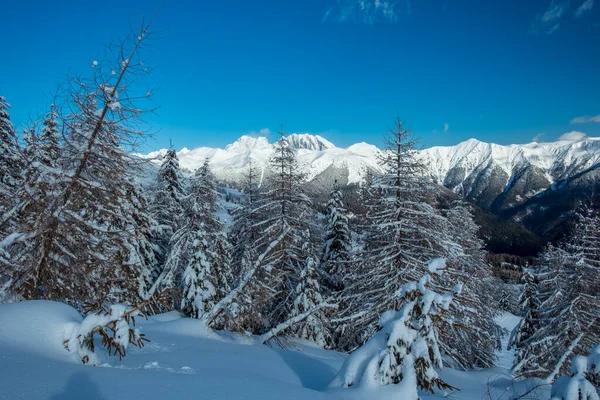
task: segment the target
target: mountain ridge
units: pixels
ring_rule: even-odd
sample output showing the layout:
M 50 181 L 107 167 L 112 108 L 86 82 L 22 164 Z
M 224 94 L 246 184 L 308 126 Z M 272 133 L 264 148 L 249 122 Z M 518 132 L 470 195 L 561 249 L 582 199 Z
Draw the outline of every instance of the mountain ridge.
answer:
M 553 240 L 568 228 L 573 211 L 588 194 L 600 189 L 600 138 L 571 135 L 572 139 L 549 142 L 534 142 L 523 144 L 502 145 L 470 139 L 453 146 L 436 146 L 416 151 L 416 155 L 426 166 L 426 172 L 435 182 L 492 214 L 518 222 L 539 235 Z M 382 172 L 377 161 L 383 150 L 365 142 L 356 143 L 346 148 L 338 147 L 321 136 L 306 134 L 294 134 L 287 136 L 291 146 L 296 149 L 300 171 L 305 175 L 312 192 L 327 193 L 334 179 L 344 185 L 360 185 L 368 172 Z M 201 166 L 207 157 L 218 180 L 233 184 L 239 183 L 251 158 L 259 170 L 261 178 L 268 177 L 268 161 L 273 151 L 271 143 L 263 136 L 251 136 L 245 135 L 223 149 L 219 148 L 200 147 L 192 150 L 184 148 L 178 152 L 181 168 L 190 172 Z M 141 156 L 158 165 L 167 150 L 163 149 Z

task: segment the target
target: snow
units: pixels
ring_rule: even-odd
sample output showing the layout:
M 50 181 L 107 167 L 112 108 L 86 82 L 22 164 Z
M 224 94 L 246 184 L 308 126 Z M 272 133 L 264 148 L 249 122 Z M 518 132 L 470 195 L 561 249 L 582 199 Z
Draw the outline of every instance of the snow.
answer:
M 121 361 L 116 357 L 108 357 L 98 343 L 97 351 L 103 363 L 97 367 L 82 365 L 76 356 L 65 349 L 62 342 L 65 330 L 83 321 L 78 313 L 68 305 L 47 301 L 28 301 L 17 303 L 0 305 L 0 399 L 122 400 L 135 398 L 144 399 L 288 399 L 292 400 L 347 399 L 393 399 L 404 398 L 399 385 L 371 388 L 328 388 L 328 383 L 334 378 L 348 355 L 323 350 L 299 341 L 287 350 L 260 345 L 256 337 L 208 330 L 201 321 L 182 318 L 175 311 L 136 321 L 137 326 L 151 341 L 142 349 L 130 348 L 126 357 Z M 485 398 L 489 390 L 494 399 L 509 399 L 511 393 L 522 393 L 534 383 L 530 380 L 513 382 L 507 369 L 500 366 L 492 370 L 463 372 L 445 368 L 441 370 L 440 376 L 452 385 L 460 388 L 461 392 L 440 394 L 436 396 L 420 393 L 422 399 L 440 399 L 447 394 L 449 398 L 470 400 Z M 506 314 L 497 320 L 509 329 L 519 321 L 517 317 Z M 549 388 L 542 390 L 540 399 L 548 398 Z
M 577 141 L 561 140 L 554 142 L 519 144 L 505 146 L 471 139 L 453 146 L 438 146 L 417 151 L 416 155 L 427 167 L 427 173 L 434 177 L 440 183 L 444 182 L 450 171 L 464 171 L 464 180 L 471 175 L 475 176 L 485 168 L 496 166 L 507 174 L 506 188 L 514 180 L 514 176 L 528 166 L 532 165 L 540 169 L 551 185 L 559 182 L 578 172 L 582 172 L 600 163 L 600 138 L 587 137 Z M 297 150 L 299 168 L 309 181 L 331 167 L 345 169 L 348 173 L 348 183 L 362 183 L 368 170 L 379 171 L 378 158 L 382 152 L 376 146 L 363 142 L 344 148 L 338 147 L 319 135 L 301 134 L 289 134 L 288 138 L 291 147 Z M 239 181 L 251 158 L 263 173 L 272 152 L 272 145 L 265 136 L 245 135 L 223 149 L 203 147 L 190 150 L 184 149 L 178 152 L 181 166 L 190 170 L 194 170 L 202 165 L 207 156 L 210 160 L 210 167 L 218 178 L 231 181 Z M 157 164 L 166 152 L 166 148 L 145 155 L 137 154 L 145 159 L 156 159 Z M 532 191 L 528 196 L 538 194 Z

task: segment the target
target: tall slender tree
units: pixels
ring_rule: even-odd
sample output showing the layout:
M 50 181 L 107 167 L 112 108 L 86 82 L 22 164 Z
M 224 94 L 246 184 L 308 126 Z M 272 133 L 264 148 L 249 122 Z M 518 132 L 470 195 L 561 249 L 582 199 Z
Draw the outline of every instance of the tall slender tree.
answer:
M 295 152 L 281 130 L 279 140 L 275 143 L 273 155 L 270 160 L 271 178 L 254 212 L 256 220 L 255 227 L 260 233 L 254 245 L 258 253 L 262 253 L 274 239 L 289 231 L 285 238 L 265 256 L 265 264 L 270 266 L 264 272 L 262 285 L 272 288 L 265 302 L 265 309 L 259 311 L 266 319 L 264 329 L 284 321 L 290 315 L 297 294 L 296 290 L 301 272 L 305 267 L 307 257 L 314 254 L 312 247 L 306 249 L 306 232 L 310 230 L 314 216 L 310 200 L 304 193 L 302 189 L 303 177 L 299 171 Z
M 21 170 L 23 165 L 19 147 L 15 131 L 11 121 L 9 111 L 10 106 L 4 97 L 0 96 L 0 214 L 1 218 L 0 223 L 0 233 L 3 238 L 14 229 L 15 217 L 13 209 L 14 205 L 14 194 L 21 184 Z
M 583 354 L 600 341 L 600 301 L 597 296 L 600 289 L 600 254 L 596 250 L 600 245 L 597 232 L 600 227 L 600 219 L 589 208 L 584 210 L 575 228 L 573 235 L 556 248 L 549 246 L 543 254 L 539 263 L 541 267 L 537 274 L 539 281 L 539 307 L 535 312 L 537 316 L 535 333 L 528 335 L 528 325 L 520 326 L 516 334 L 525 337 L 518 350 L 513 368 L 517 374 L 524 376 L 537 376 L 544 377 L 551 383 L 557 376 L 569 374 L 568 363 L 574 356 Z
M 218 194 L 215 188 L 213 178 L 206 158 L 203 166 L 197 171 L 191 186 L 191 192 L 187 203 L 189 219 L 188 226 L 183 229 L 182 242 L 187 248 L 181 248 L 180 253 L 187 254 L 187 259 L 181 258 L 179 262 L 183 261 L 185 269 L 182 276 L 183 292 L 182 308 L 185 313 L 197 318 L 211 310 L 213 306 L 229 292 L 232 281 L 230 250 L 223 229 L 223 225 L 217 217 L 218 205 Z M 213 326 L 221 325 L 223 320 L 215 320 Z M 180 247 L 177 243 L 174 248 Z
M 349 270 L 351 246 L 351 236 L 348 224 L 348 216 L 342 199 L 342 195 L 336 179 L 327 206 L 326 231 L 325 243 L 321 260 L 321 269 L 324 275 L 323 281 L 326 287 L 330 292 L 343 290 L 343 278 Z
M 496 360 L 496 351 L 500 345 L 502 330 L 494 321 L 498 307 L 492 296 L 497 283 L 491 275 L 491 269 L 485 260 L 484 243 L 478 236 L 479 228 L 473 219 L 470 207 L 464 201 L 455 201 L 445 214 L 448 221 L 449 235 L 459 247 L 460 251 L 450 252 L 448 256 L 448 267 L 440 282 L 445 288 L 450 288 L 457 284 L 464 284 L 461 293 L 455 297 L 452 308 L 447 312 L 447 316 L 454 323 L 445 325 L 440 334 L 440 346 L 447 362 L 454 367 L 459 369 L 486 368 L 492 367 Z
M 433 198 L 432 187 L 423 177 L 423 164 L 415 158 L 415 142 L 411 137 L 411 133 L 398 118 L 388 137 L 386 150 L 381 153 L 379 162 L 383 173 L 374 177 L 368 195 L 367 226 L 364 251 L 355 267 L 355 280 L 347 286 L 343 297 L 344 309 L 338 319 L 346 333 L 339 344 L 340 348 L 348 350 L 357 347 L 375 333 L 379 316 L 388 310 L 399 310 L 402 305 L 400 297 L 394 296 L 406 282 L 417 279 L 422 275 L 424 262 L 457 247 L 448 237 L 445 219 L 437 214 L 434 208 L 424 200 L 428 197 Z
M 11 255 L 11 264 L 18 267 L 12 279 L 12 288 L 25 298 L 64 300 L 75 304 L 102 299 L 113 301 L 135 301 L 146 296 L 146 271 L 152 267 L 153 258 L 145 251 L 150 247 L 146 229 L 152 222 L 144 211 L 146 205 L 135 183 L 135 172 L 138 161 L 125 150 L 144 137 L 138 126 L 144 110 L 133 102 L 137 96 L 130 95 L 127 88 L 135 86 L 131 78 L 146 70 L 137 54 L 140 47 L 149 37 L 147 24 L 134 35 L 129 54 L 125 55 L 125 46 L 120 49 L 118 59 L 103 65 L 94 64 L 92 79 L 75 78 L 64 94 L 65 102 L 63 109 L 69 111 L 60 116 L 65 134 L 65 145 L 61 152 L 61 168 L 44 168 L 44 178 L 49 187 L 44 192 L 43 207 L 25 207 L 30 198 L 22 198 L 19 209 L 25 210 L 24 220 L 8 245 L 7 250 Z M 32 187 L 31 192 L 42 191 Z

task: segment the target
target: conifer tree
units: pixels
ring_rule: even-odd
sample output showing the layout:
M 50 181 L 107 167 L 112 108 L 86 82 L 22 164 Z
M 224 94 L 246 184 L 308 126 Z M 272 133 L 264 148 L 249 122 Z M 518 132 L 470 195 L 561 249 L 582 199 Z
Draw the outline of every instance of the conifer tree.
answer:
M 448 253 L 448 266 L 447 271 L 440 280 L 443 287 L 449 288 L 460 282 L 466 282 L 460 295 L 455 297 L 453 306 L 446 315 L 454 322 L 445 326 L 440 335 L 440 346 L 447 362 L 455 368 L 467 370 L 475 367 L 488 368 L 493 366 L 496 359 L 495 352 L 500 345 L 501 329 L 493 320 L 498 308 L 492 296 L 496 289 L 491 273 L 491 269 L 485 260 L 484 244 L 477 236 L 479 228 L 474 221 L 470 208 L 465 202 L 455 201 L 445 215 L 448 221 L 449 236 L 459 247 L 460 251 Z
M 327 219 L 325 243 L 321 263 L 321 269 L 325 275 L 324 282 L 329 291 L 340 291 L 343 287 L 343 281 L 344 277 L 349 270 L 350 255 L 351 247 L 351 237 L 345 208 L 342 199 L 342 195 L 336 179 L 327 206 Z
M 43 125 L 42 132 L 39 138 L 39 158 L 41 162 L 49 167 L 55 167 L 60 155 L 60 139 L 58 115 L 55 105 L 52 103 L 50 110 L 46 115 L 43 121 Z
M 595 388 L 594 382 L 597 382 L 597 378 L 600 373 L 600 347 L 596 344 L 591 352 L 587 357 L 582 355 L 574 357 L 571 363 L 571 370 L 569 375 L 559 377 L 553 385 L 551 391 L 551 400 L 600 400 L 597 390 L 597 384 Z
M 257 238 L 257 228 L 254 226 L 257 220 L 256 208 L 259 203 L 259 199 L 260 191 L 258 185 L 258 178 L 256 169 L 251 157 L 248 163 L 248 168 L 243 181 L 243 186 L 244 198 L 241 204 L 233 213 L 233 222 L 232 227 L 229 233 L 229 241 L 232 246 L 232 262 L 234 266 L 233 272 L 240 277 L 245 271 L 244 265 L 248 268 L 252 260 L 248 263 L 244 258 L 248 255 L 247 248 L 253 245 Z
M 214 179 L 210 171 L 207 159 L 201 168 L 197 170 L 195 175 L 190 185 L 190 192 L 183 201 L 184 215 L 182 226 L 174 235 L 172 249 L 166 264 L 162 285 L 169 286 L 174 285 L 183 287 L 182 310 L 187 314 L 196 318 L 201 318 L 202 314 L 210 310 L 214 304 L 229 292 L 229 286 L 233 280 L 231 272 L 230 250 L 223 231 L 223 227 L 217 216 L 218 208 L 218 194 L 214 185 Z M 222 322 L 215 320 L 215 325 Z
M 540 307 L 539 298 L 539 291 L 535 274 L 531 268 L 524 268 L 522 280 L 523 282 L 523 290 L 519 298 L 520 306 L 523 312 L 523 318 L 512 333 L 508 348 L 521 349 L 530 337 L 535 333 L 538 327 L 538 320 L 539 318 L 537 314 Z
M 378 326 L 378 331 L 371 339 L 349 356 L 331 385 L 341 387 L 399 384 L 404 399 L 419 400 L 418 389 L 434 393 L 435 389 L 447 389 L 452 387 L 440 379 L 435 369 L 442 367 L 442 359 L 438 342 L 438 323 L 452 304 L 454 294 L 460 293 L 461 287 L 457 286 L 453 293 L 440 294 L 430 289 L 432 276 L 426 273 L 420 280 L 405 283 L 394 296 L 400 297 L 399 302 L 403 305 L 400 311 L 390 310 L 382 314 Z M 440 273 L 445 266 L 444 259 L 434 259 L 427 264 L 430 273 Z
M 56 299 L 79 305 L 83 302 L 100 300 L 134 302 L 146 296 L 147 270 L 153 267 L 153 258 L 146 251 L 150 246 L 146 228 L 153 223 L 144 211 L 146 205 L 135 183 L 135 172 L 138 161 L 125 149 L 143 138 L 138 123 L 144 112 L 132 99 L 139 97 L 129 95 L 127 89 L 135 73 L 142 73 L 146 69 L 137 57 L 137 51 L 148 36 L 147 26 L 143 26 L 134 37 L 129 57 L 124 56 L 124 47 L 117 52 L 119 58 L 110 65 L 94 65 L 92 79 L 74 78 L 64 93 L 65 107 L 70 113 L 60 116 L 65 134 L 65 146 L 60 152 L 61 168 L 42 168 L 43 177 L 31 183 L 30 193 L 43 193 L 39 206 L 31 206 L 29 198 L 21 198 L 19 208 L 24 211 L 23 222 L 13 235 L 13 239 L 5 248 L 11 256 L 10 263 L 19 267 L 11 281 L 12 289 L 27 299 Z M 52 123 L 48 122 L 46 134 L 53 130 Z M 48 189 L 35 186 L 43 180 Z
M 0 234 L 3 240 L 6 235 L 14 230 L 15 221 L 15 217 L 13 209 L 16 190 L 20 187 L 21 181 L 22 158 L 15 131 L 11 121 L 9 111 L 10 106 L 4 97 L 0 96 L 0 217 Z
M 434 198 L 431 185 L 423 178 L 423 166 L 415 157 L 415 142 L 411 137 L 411 132 L 405 128 L 402 122 L 398 119 L 387 140 L 387 149 L 380 155 L 380 165 L 384 172 L 374 178 L 367 198 L 368 208 L 364 254 L 360 255 L 360 261 L 355 268 L 355 279 L 345 290 L 343 297 L 344 308 L 338 320 L 346 333 L 338 346 L 342 349 L 350 350 L 361 344 L 374 334 L 379 316 L 388 310 L 400 310 L 402 299 L 392 294 L 397 292 L 404 283 L 417 279 L 423 274 L 423 266 L 425 261 L 455 250 L 457 246 L 449 239 L 446 219 L 437 214 L 434 208 L 424 200 L 428 197 Z
M 325 302 L 321 294 L 321 288 L 319 284 L 315 261 L 312 256 L 307 254 L 306 259 L 306 263 L 299 277 L 299 282 L 296 289 L 297 294 L 295 299 L 290 317 L 292 319 L 324 304 Z M 319 309 L 298 323 L 292 328 L 294 333 L 297 337 L 315 342 L 320 347 L 325 347 L 329 341 L 329 333 L 326 324 L 328 318 L 324 309 Z M 308 240 L 304 248 L 309 249 Z
M 598 246 L 596 232 L 599 220 L 590 210 L 584 210 L 575 228 L 573 235 L 556 248 L 549 246 L 543 254 L 539 263 L 541 269 L 538 273 L 540 298 L 536 322 L 537 328 L 534 333 L 523 341 L 515 357 L 514 371 L 519 375 L 544 377 L 551 383 L 557 376 L 569 374 L 568 363 L 576 355 L 580 355 L 600 341 L 600 322 L 598 318 L 600 311 L 600 301 L 597 296 L 599 288 L 600 270 L 597 256 L 595 250 Z M 527 325 L 515 334 L 527 336 Z
M 261 272 L 261 286 L 273 289 L 256 295 L 264 308 L 254 311 L 262 314 L 264 323 L 262 330 L 281 323 L 291 315 L 295 299 L 297 295 L 296 290 L 301 272 L 305 268 L 307 257 L 312 256 L 314 251 L 311 246 L 307 249 L 304 245 L 307 241 L 306 232 L 310 230 L 314 216 L 309 199 L 302 190 L 303 176 L 299 173 L 295 151 L 290 146 L 282 131 L 281 138 L 275 143 L 273 155 L 270 160 L 271 178 L 254 212 L 256 230 L 261 232 L 253 246 L 260 255 L 273 241 L 287 231 L 286 237 L 265 256 L 265 263 L 269 268 Z
M 179 167 L 179 163 L 176 151 L 173 149 L 168 149 L 158 173 L 154 198 L 151 207 L 152 213 L 158 224 L 158 231 L 155 239 L 160 250 L 159 254 L 162 265 L 167 257 L 170 250 L 169 243 L 174 233 L 179 227 L 179 222 L 183 212 L 182 201 L 185 195 L 184 179 Z

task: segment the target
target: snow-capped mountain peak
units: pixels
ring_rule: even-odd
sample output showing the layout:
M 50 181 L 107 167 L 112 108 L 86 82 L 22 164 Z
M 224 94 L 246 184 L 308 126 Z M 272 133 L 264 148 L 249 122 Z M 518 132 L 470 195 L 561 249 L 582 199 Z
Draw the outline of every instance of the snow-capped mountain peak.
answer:
M 303 149 L 317 151 L 322 151 L 327 149 L 331 149 L 336 147 L 335 145 L 324 138 L 318 135 L 312 135 L 307 133 L 301 134 L 294 133 L 287 136 L 287 139 L 291 147 L 295 149 Z
M 536 142 L 518 145 L 501 145 L 470 139 L 453 146 L 438 146 L 418 151 L 417 156 L 427 167 L 426 173 L 438 183 L 466 197 L 486 209 L 513 207 L 526 202 L 529 198 L 572 179 L 600 169 L 600 138 L 578 137 L 577 140 L 558 140 L 554 142 Z M 355 144 L 347 148 L 340 148 L 319 135 L 301 134 L 290 134 L 287 138 L 292 148 L 298 150 L 298 165 L 309 181 L 321 176 L 330 180 L 333 175 L 343 183 L 359 183 L 363 181 L 368 171 L 380 171 L 378 160 L 381 150 L 375 146 L 364 142 Z M 253 136 L 245 135 L 223 149 L 203 147 L 190 150 L 184 149 L 178 152 L 181 166 L 190 171 L 200 167 L 207 156 L 216 176 L 223 180 L 235 182 L 240 180 L 251 160 L 266 173 L 269 159 L 273 151 L 273 147 L 264 136 Z M 158 163 L 166 152 L 166 148 L 141 156 Z
M 242 153 L 256 149 L 266 149 L 270 148 L 270 144 L 266 137 L 262 136 L 258 136 L 242 135 L 238 140 L 231 144 L 225 147 L 225 151 L 236 153 Z

